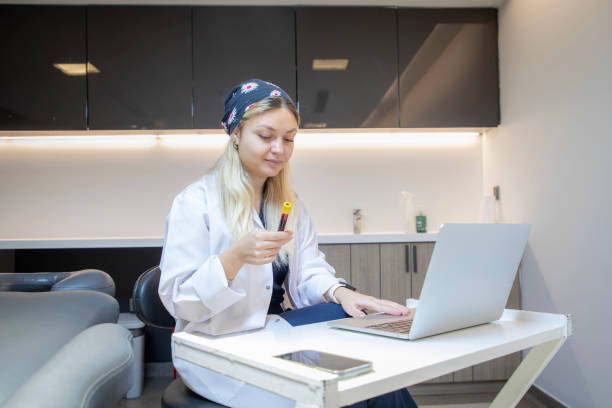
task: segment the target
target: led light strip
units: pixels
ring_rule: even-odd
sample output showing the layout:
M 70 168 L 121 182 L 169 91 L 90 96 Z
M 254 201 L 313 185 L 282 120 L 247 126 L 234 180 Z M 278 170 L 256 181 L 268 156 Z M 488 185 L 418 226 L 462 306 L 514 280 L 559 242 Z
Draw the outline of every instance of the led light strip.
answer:
M 366 148 L 415 147 L 420 147 L 465 146 L 475 144 L 479 139 L 479 132 L 471 132 L 399 132 L 397 133 L 314 133 L 298 134 L 295 140 L 297 146 L 303 147 L 324 148 L 341 148 L 345 147 Z
M 8 137 L 0 137 L 0 145 L 7 145 L 37 147 L 118 147 L 151 147 L 156 145 L 158 136 L 152 135 L 84 135 L 82 136 L 30 136 Z
M 163 146 L 174 148 L 190 148 L 194 147 L 207 148 L 221 148 L 226 145 L 229 139 L 227 134 L 223 133 L 214 133 L 210 134 L 193 134 L 171 135 L 159 135 L 159 143 Z
M 471 145 L 480 141 L 480 134 L 476 132 L 395 132 L 382 133 L 372 132 L 339 133 L 325 132 L 321 133 L 304 131 L 297 134 L 295 141 L 295 146 L 301 148 L 366 148 L 370 149 L 381 148 L 412 147 L 458 147 Z M 152 147 L 157 145 L 173 148 L 221 148 L 226 145 L 228 138 L 225 133 L 209 133 L 205 134 L 168 134 L 156 135 L 152 134 L 122 135 L 28 136 L 14 136 L 0 137 L 0 146 L 5 145 L 51 147 Z

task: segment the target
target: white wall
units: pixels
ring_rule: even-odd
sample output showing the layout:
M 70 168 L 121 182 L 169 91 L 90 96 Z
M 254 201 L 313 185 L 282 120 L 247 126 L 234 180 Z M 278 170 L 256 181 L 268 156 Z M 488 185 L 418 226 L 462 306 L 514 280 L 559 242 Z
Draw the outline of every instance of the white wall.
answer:
M 0 239 L 163 236 L 165 219 L 173 197 L 188 184 L 198 179 L 214 163 L 221 149 L 187 148 L 173 148 L 161 146 L 124 148 L 31 146 L 18 146 L 0 142 Z M 376 149 L 296 148 L 292 161 L 292 171 L 295 189 L 311 214 L 319 233 L 352 233 L 352 208 L 363 208 L 365 216 L 364 232 L 400 232 L 403 227 L 399 211 L 400 191 L 407 190 L 416 195 L 416 202 L 425 205 L 431 230 L 436 230 L 441 222 L 477 221 L 482 191 L 482 168 L 481 139 L 466 147 L 408 147 Z
M 383 149 L 307 150 L 298 151 L 294 154 L 292 171 L 296 189 L 301 199 L 305 202 L 319 232 L 352 232 L 352 208 L 362 208 L 364 215 L 364 232 L 403 232 L 403 217 L 400 208 L 400 191 L 405 190 L 415 195 L 415 203 L 423 205 L 427 214 L 429 231 L 437 231 L 443 222 L 469 222 L 478 220 L 483 185 L 477 182 L 482 176 L 482 164 L 481 141 L 465 147 L 406 148 Z
M 533 226 L 521 273 L 524 309 L 574 314 L 574 334 L 535 382 L 544 390 L 571 407 L 609 407 L 612 358 L 610 348 L 612 333 L 609 315 L 612 283 L 612 256 L 609 248 L 612 223 L 611 155 L 612 151 L 612 89 L 611 4 L 610 0 L 558 1 L 509 0 L 500 11 L 500 32 L 501 126 L 487 134 L 484 141 L 485 190 L 498 183 L 501 187 L 501 210 L 505 222 L 530 222 Z

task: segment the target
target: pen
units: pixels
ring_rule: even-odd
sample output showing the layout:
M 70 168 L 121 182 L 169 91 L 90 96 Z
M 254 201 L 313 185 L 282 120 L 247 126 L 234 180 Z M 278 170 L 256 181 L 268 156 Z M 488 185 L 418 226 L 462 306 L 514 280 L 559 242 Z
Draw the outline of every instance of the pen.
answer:
M 290 213 L 292 204 L 289 202 L 284 202 L 281 211 L 281 217 L 279 226 L 278 231 L 284 231 L 284 230 L 287 220 L 289 213 Z

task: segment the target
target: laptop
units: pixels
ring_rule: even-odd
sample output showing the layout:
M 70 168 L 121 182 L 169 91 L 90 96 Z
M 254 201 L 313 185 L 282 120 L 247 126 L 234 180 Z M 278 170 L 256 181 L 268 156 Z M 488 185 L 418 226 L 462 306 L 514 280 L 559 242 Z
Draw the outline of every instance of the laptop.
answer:
M 327 322 L 330 327 L 412 340 L 482 324 L 498 320 L 503 312 L 520 262 L 526 245 L 531 226 L 527 224 L 443 224 L 440 229 L 414 316 L 394 316 L 379 313 L 356 318 L 348 318 Z

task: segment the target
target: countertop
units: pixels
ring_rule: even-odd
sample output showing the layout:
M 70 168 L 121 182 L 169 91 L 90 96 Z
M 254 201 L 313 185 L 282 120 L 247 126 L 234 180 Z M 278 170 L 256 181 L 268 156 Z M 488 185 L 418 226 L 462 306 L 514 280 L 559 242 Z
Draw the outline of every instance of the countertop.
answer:
M 80 248 L 124 248 L 147 247 L 163 247 L 163 237 L 106 237 L 104 238 L 76 238 L 22 239 L 0 239 L 0 250 L 27 249 L 47 249 Z M 353 234 L 340 234 L 324 233 L 318 235 L 319 244 L 341 244 L 364 243 L 425 242 L 435 242 L 438 233 L 433 232 L 431 233 L 416 233 L 412 234 L 396 233 L 375 233 Z

